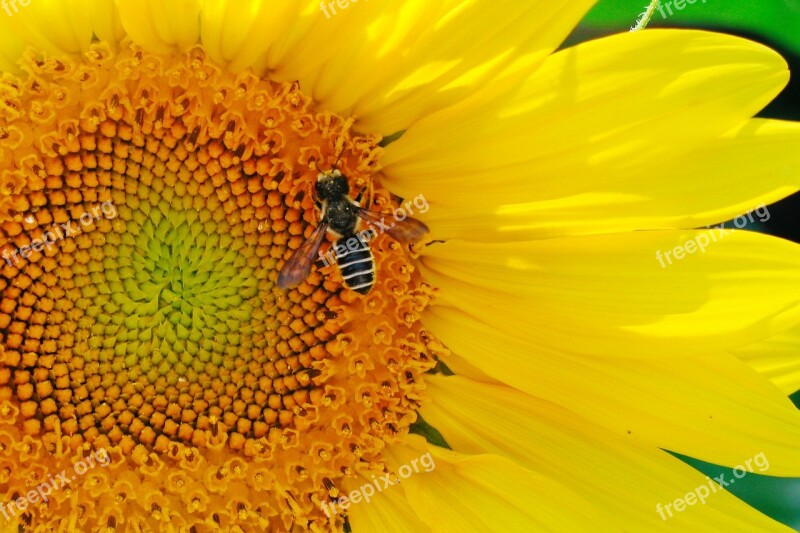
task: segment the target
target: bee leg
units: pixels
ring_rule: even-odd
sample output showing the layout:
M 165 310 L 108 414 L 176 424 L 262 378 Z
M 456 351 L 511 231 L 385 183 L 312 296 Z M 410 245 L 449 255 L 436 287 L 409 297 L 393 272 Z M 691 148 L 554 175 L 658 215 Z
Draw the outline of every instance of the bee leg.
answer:
M 325 221 L 327 215 L 325 206 L 322 202 L 315 198 L 314 201 L 316 209 L 317 207 L 318 213 L 318 220 L 321 222 Z
M 353 200 L 360 206 L 365 192 L 369 189 L 369 197 L 367 201 L 367 205 L 363 207 L 369 208 L 372 203 L 372 184 L 370 184 L 361 189 L 361 190 L 358 194 Z

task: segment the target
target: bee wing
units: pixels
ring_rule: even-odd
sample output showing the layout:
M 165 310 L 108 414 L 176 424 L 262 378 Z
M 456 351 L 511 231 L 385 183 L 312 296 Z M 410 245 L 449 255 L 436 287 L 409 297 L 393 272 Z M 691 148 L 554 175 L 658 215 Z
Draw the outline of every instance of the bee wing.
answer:
M 308 276 L 324 237 L 328 226 L 327 222 L 321 222 L 315 229 L 310 236 L 294 253 L 284 265 L 279 274 L 278 279 L 278 286 L 284 290 L 296 286 Z
M 395 220 L 387 224 L 385 221 L 387 215 L 362 208 L 359 208 L 358 215 L 363 219 L 372 224 L 376 224 L 379 233 L 384 231 L 388 233 L 392 238 L 401 242 L 416 242 L 429 232 L 428 228 L 422 221 L 408 217 L 401 221 Z

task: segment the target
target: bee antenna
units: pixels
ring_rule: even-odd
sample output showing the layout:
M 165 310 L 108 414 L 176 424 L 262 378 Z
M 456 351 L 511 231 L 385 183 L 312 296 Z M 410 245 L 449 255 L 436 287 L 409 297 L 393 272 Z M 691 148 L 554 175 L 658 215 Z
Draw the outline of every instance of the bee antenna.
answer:
M 333 166 L 332 170 L 337 170 L 337 166 L 343 154 L 345 148 L 344 143 L 342 143 L 342 147 Z

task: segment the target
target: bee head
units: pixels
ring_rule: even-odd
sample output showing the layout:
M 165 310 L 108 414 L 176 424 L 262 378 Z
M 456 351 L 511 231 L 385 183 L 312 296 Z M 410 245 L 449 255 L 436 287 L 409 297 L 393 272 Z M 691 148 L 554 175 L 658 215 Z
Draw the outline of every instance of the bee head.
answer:
M 329 200 L 349 194 L 349 186 L 346 179 L 338 169 L 330 172 L 323 172 L 319 174 L 315 189 L 317 197 L 321 200 Z

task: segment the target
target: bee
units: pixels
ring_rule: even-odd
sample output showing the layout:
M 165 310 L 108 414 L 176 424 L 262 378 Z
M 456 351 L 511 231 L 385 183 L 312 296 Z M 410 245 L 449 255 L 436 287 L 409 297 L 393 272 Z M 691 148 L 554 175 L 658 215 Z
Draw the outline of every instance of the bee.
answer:
M 287 261 L 279 273 L 278 286 L 283 290 L 296 286 L 308 276 L 326 234 L 330 233 L 335 239 L 333 248 L 336 252 L 336 262 L 346 286 L 361 294 L 367 294 L 373 286 L 375 279 L 374 259 L 367 241 L 356 234 L 360 220 L 375 224 L 397 241 L 404 243 L 419 241 L 428 231 L 427 225 L 418 220 L 408 217 L 401 221 L 396 221 L 390 226 L 383 224 L 385 215 L 360 207 L 360 201 L 364 191 L 362 190 L 356 199 L 350 198 L 348 180 L 337 168 L 332 171 L 319 173 L 315 186 L 316 202 L 321 211 L 320 221 L 310 236 Z

